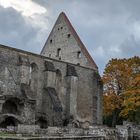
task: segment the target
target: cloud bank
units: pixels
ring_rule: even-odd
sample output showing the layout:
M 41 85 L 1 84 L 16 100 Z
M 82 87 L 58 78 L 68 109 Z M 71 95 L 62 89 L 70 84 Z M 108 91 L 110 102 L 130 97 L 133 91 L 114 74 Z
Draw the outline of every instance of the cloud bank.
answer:
M 36 53 L 39 53 L 45 43 L 46 40 L 50 31 L 53 26 L 56 19 L 60 12 L 64 11 L 67 15 L 78 33 L 81 39 L 86 46 L 93 58 L 96 62 L 99 67 L 100 73 L 102 73 L 105 66 L 109 59 L 114 58 L 118 58 L 131 57 L 135 55 L 140 56 L 140 19 L 139 15 L 140 11 L 139 4 L 140 6 L 140 0 L 116 0 L 85 0 L 70 0 L 72 1 L 66 0 L 26 0 L 22 1 L 18 0 L 0 0 L 0 44 L 8 45 L 11 46 L 29 51 L 32 51 Z

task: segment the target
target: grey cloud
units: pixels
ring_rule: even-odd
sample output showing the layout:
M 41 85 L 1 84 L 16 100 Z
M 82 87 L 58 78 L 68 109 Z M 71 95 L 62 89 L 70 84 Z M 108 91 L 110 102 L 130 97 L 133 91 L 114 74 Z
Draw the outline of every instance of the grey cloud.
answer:
M 6 45 L 12 46 L 18 48 L 30 51 L 33 50 L 36 52 L 40 51 L 40 48 L 37 47 L 40 46 L 40 41 L 39 43 L 37 39 L 36 41 L 37 34 L 39 29 L 37 29 L 33 28 L 30 24 L 27 23 L 20 13 L 11 8 L 6 8 L 0 7 L 0 19 L 1 17 L 0 24 L 0 43 Z
M 2 25 L 5 23 L 0 23 L 0 27 L 4 27 L 8 29 L 4 35 L 3 40 L 13 46 L 16 47 L 22 46 L 25 50 L 32 50 L 39 53 L 39 48 L 41 48 L 45 42 L 50 31 L 53 26 L 56 19 L 60 12 L 64 11 L 68 16 L 74 27 L 87 48 L 99 67 L 101 74 L 106 63 L 113 57 L 119 58 L 128 57 L 136 55 L 140 55 L 140 37 L 136 37 L 139 33 L 138 31 L 136 35 L 137 27 L 140 28 L 140 19 L 139 15 L 140 11 L 139 4 L 140 6 L 140 1 L 138 0 L 79 0 L 81 1 L 75 0 L 47 0 L 49 1 L 43 0 L 31 0 L 39 4 L 47 9 L 49 13 L 49 17 L 42 15 L 41 20 L 49 19 L 49 26 L 48 24 L 49 29 L 47 31 L 44 27 L 40 28 L 42 29 L 34 28 L 30 25 L 27 25 L 24 18 L 20 14 L 13 11 L 10 12 L 15 14 L 15 16 L 11 17 L 8 9 L 3 9 L 0 13 L 5 10 L 5 13 L 9 19 L 5 19 L 10 22 L 6 25 Z M 15 36 L 14 41 L 17 44 L 11 43 L 11 36 Z M 2 31 L 0 31 L 0 37 L 3 35 Z M 14 21 L 18 21 L 16 27 Z M 2 13 L 0 17 L 4 18 Z M 136 28 L 134 31 L 134 26 L 136 24 Z M 21 33 L 20 37 L 16 37 Z
M 130 19 L 140 20 L 140 15 L 139 17 L 140 10 L 139 5 L 140 7 L 140 1 L 138 0 L 132 0 L 134 1 L 130 0 L 126 0 L 122 1 L 122 3 L 126 9 L 129 14 L 130 12 L 131 17 L 130 15 Z
M 131 57 L 135 55 L 138 56 L 140 56 L 140 40 L 138 40 L 133 36 L 135 35 L 132 35 L 122 43 L 120 47 L 121 48 L 123 53 L 123 57 Z

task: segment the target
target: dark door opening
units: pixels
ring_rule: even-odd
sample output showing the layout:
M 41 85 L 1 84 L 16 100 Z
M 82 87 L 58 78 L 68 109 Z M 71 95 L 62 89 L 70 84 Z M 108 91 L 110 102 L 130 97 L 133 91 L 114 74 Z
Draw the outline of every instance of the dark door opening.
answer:
M 8 117 L 4 119 L 5 120 L 1 122 L 0 125 L 1 128 L 7 128 L 7 126 L 17 126 L 19 122 L 18 121 L 18 120 L 13 117 Z
M 41 128 L 47 128 L 48 126 L 48 124 L 46 120 L 42 118 L 39 118 L 37 122 L 36 122 L 40 127 Z

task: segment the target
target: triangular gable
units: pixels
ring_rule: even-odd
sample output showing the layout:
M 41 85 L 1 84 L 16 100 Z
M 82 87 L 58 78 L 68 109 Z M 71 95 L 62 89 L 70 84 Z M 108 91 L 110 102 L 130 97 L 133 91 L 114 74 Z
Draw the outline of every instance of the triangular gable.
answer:
M 91 65 L 93 69 L 98 70 L 98 68 L 96 64 L 87 50 L 85 46 L 79 37 L 72 25 L 64 12 L 60 13 L 60 14 L 53 28 L 54 28 L 61 17 L 62 18 L 65 20 L 65 21 L 68 27 L 71 32 L 71 33 L 74 37 L 78 44 L 81 49 L 82 53 L 84 54 Z M 47 40 L 41 52 L 41 56 L 47 44 L 48 40 Z M 51 34 L 53 30 L 52 28 L 52 30 L 48 38 L 49 39 Z

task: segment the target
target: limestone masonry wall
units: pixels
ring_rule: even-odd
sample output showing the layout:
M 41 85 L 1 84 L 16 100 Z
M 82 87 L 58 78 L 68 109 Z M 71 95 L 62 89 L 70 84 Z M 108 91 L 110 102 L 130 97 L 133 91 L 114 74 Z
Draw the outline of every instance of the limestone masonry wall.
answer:
M 99 106 L 101 102 L 102 93 L 99 87 L 102 88 L 100 78 L 97 72 L 92 69 L 57 60 L 45 57 L 35 54 L 4 46 L 1 45 L 0 48 L 0 124 L 2 127 L 6 127 L 9 125 L 17 126 L 19 124 L 24 124 L 28 125 L 33 124 L 38 124 L 42 128 L 46 128 L 49 126 L 64 126 L 71 125 L 77 127 L 87 127 L 94 124 L 102 124 L 102 117 L 98 115 L 102 114 L 102 110 Z

